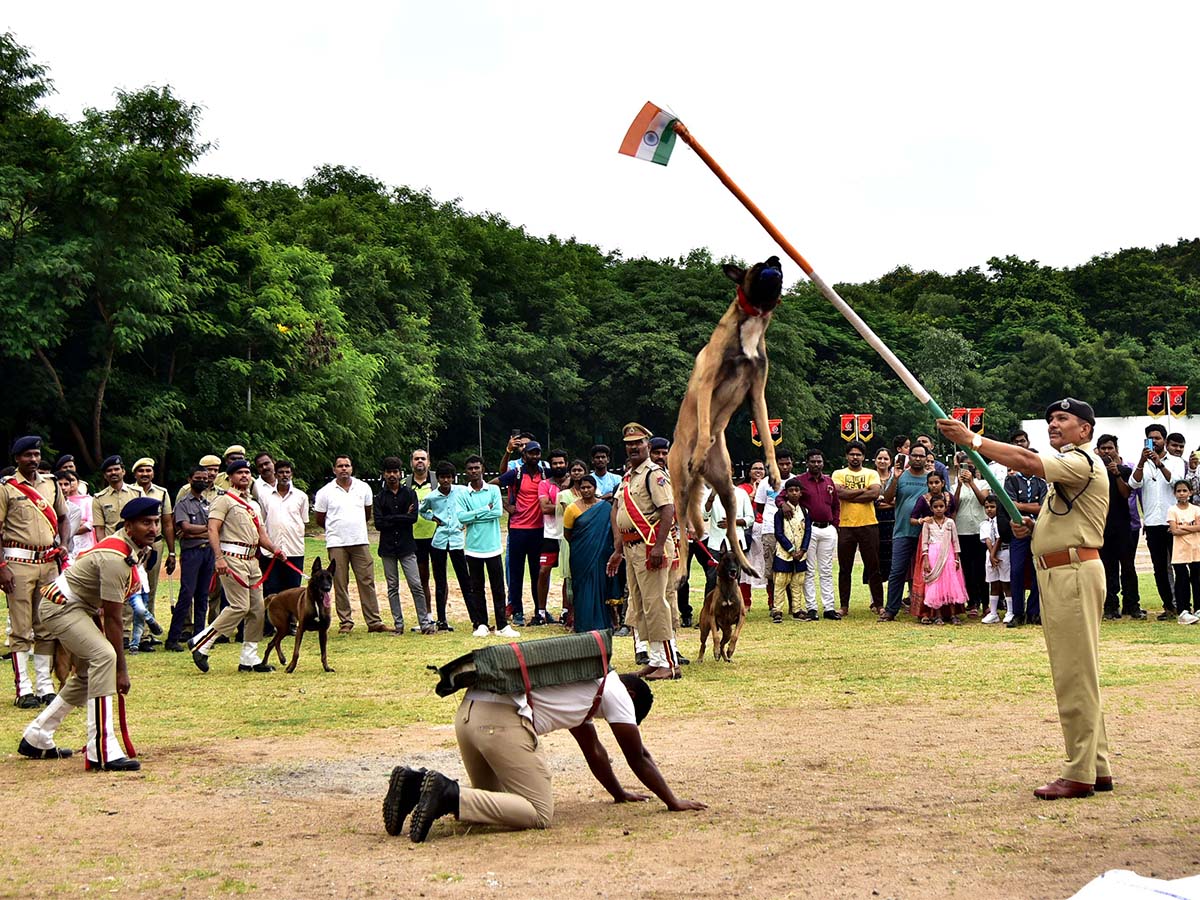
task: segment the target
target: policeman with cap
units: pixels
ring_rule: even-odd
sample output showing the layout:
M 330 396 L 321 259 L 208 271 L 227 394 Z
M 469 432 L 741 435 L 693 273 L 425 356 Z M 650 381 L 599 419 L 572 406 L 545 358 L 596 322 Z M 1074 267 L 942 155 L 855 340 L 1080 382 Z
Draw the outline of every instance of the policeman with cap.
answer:
M 231 482 L 228 470 L 228 466 L 235 461 L 246 458 L 246 449 L 241 445 L 235 444 L 228 447 L 223 455 L 223 461 L 222 466 L 225 471 L 219 471 L 214 480 L 214 487 L 223 490 L 229 490 Z
M 53 698 L 54 692 L 50 675 L 54 643 L 45 634 L 37 614 L 38 590 L 58 576 L 60 564 L 71 539 L 67 502 L 53 477 L 38 472 L 41 455 L 41 439 L 35 436 L 17 438 L 10 449 L 18 471 L 0 485 L 0 532 L 4 554 L 0 562 L 0 587 L 6 595 L 9 612 L 9 645 L 16 689 L 15 706 L 32 709 Z M 27 657 L 32 650 L 37 692 L 27 670 Z
M 55 745 L 55 732 L 71 710 L 87 702 L 88 733 L 85 751 L 85 770 L 134 771 L 141 765 L 133 756 L 123 727 L 120 741 L 114 729 L 114 703 L 117 694 L 126 695 L 131 687 L 122 646 L 122 608 L 130 597 L 144 589 L 146 578 L 144 566 L 158 533 L 160 501 L 137 496 L 118 512 L 125 524 L 118 534 L 99 542 L 95 547 L 80 556 L 72 566 L 41 590 L 39 614 L 48 636 L 59 641 L 75 657 L 76 669 L 50 704 L 25 730 L 18 747 L 19 754 L 34 759 L 58 759 L 72 756 L 72 751 Z M 97 628 L 97 616 L 103 624 Z
M 161 532 L 167 552 L 165 564 L 168 576 L 174 573 L 176 567 L 175 536 L 172 501 L 167 490 L 153 482 L 156 464 L 154 458 L 142 457 L 134 463 L 132 470 L 137 485 L 146 497 L 159 500 L 161 504 L 160 520 L 161 524 Z M 161 559 L 156 559 L 150 564 L 146 604 L 152 615 L 155 610 L 155 602 L 160 572 Z
M 256 650 L 263 632 L 264 614 L 262 583 L 263 578 L 258 559 L 259 547 L 276 558 L 276 564 L 287 558 L 282 550 L 274 546 L 263 524 L 259 504 L 250 497 L 251 467 L 243 457 L 228 464 L 226 471 L 230 481 L 230 489 L 214 501 L 208 514 L 208 535 L 215 559 L 214 569 L 224 589 L 228 604 L 210 625 L 195 634 L 188 644 L 197 667 L 204 673 L 209 669 L 208 656 L 218 637 L 231 637 L 244 620 L 244 636 L 239 671 L 270 672 L 275 668 L 264 662 Z
M 94 496 L 92 505 L 95 536 L 98 541 L 114 534 L 121 525 L 121 511 L 128 502 L 144 494 L 136 484 L 128 484 L 123 481 L 126 472 L 122 458 L 118 455 L 112 455 L 102 460 L 101 471 L 107 486 Z
M 992 460 L 1024 473 L 1043 477 L 1050 486 L 1035 525 L 1030 517 L 1012 525 L 1015 537 L 1032 536 L 1032 549 L 1042 600 L 1042 620 L 1068 760 L 1060 778 L 1033 791 L 1038 798 L 1049 800 L 1084 797 L 1113 788 L 1099 684 L 1099 628 L 1105 596 L 1105 575 L 1100 553 L 1109 503 L 1107 471 L 1093 448 L 1095 416 L 1091 405 L 1071 397 L 1051 404 L 1046 411 L 1050 444 L 1058 454 L 1042 456 L 1020 447 L 981 438 L 956 420 L 940 419 L 937 425 L 946 438 L 962 446 L 970 445 Z
M 634 421 L 623 426 L 623 435 L 628 463 L 627 471 L 615 493 L 612 524 L 615 549 L 607 564 L 609 577 L 616 575 L 622 556 L 626 562 L 629 590 L 629 610 L 637 634 L 648 642 L 649 664 L 639 673 L 651 681 L 682 677 L 675 651 L 671 604 L 667 598 L 667 589 L 675 556 L 675 544 L 672 534 L 675 514 L 671 484 L 667 472 L 649 459 L 649 430 Z

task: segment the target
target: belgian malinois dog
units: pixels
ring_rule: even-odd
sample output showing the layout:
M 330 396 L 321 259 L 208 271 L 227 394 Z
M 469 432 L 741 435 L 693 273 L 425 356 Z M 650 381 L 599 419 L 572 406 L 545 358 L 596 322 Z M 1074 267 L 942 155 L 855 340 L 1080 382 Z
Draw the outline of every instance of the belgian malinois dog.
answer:
M 283 638 L 288 634 L 290 616 L 296 616 L 296 629 L 292 658 L 285 671 L 290 674 L 296 669 L 302 638 L 306 631 L 314 629 L 318 631 L 323 671 L 334 672 L 327 659 L 327 635 L 331 619 L 330 600 L 336 561 L 332 561 L 327 569 L 323 569 L 320 556 L 313 563 L 308 585 L 282 591 L 265 598 L 266 611 L 275 630 L 275 634 L 264 656 L 264 661 L 269 660 L 273 648 L 278 655 L 280 664 L 284 664 L 284 657 L 280 645 Z
M 737 296 L 719 321 L 707 345 L 699 352 L 680 409 L 668 460 L 677 517 L 694 536 L 703 533 L 703 520 L 698 479 L 703 478 L 716 491 L 727 514 L 726 532 L 740 567 L 756 575 L 736 538 L 734 512 L 736 508 L 732 470 L 724 433 L 731 417 L 749 397 L 754 420 L 762 439 L 772 486 L 779 486 L 780 476 L 770 435 L 765 394 L 768 370 L 765 334 L 774 310 L 780 301 L 782 285 L 781 262 L 776 255 L 747 269 L 725 264 L 724 272 L 737 286 Z
M 738 585 L 740 570 L 736 556 L 726 549 L 719 558 L 717 580 L 712 590 L 706 594 L 700 620 L 701 644 L 697 661 L 703 661 L 707 638 L 712 635 L 714 659 L 730 662 L 747 615 Z M 719 631 L 721 637 L 719 647 L 717 640 Z

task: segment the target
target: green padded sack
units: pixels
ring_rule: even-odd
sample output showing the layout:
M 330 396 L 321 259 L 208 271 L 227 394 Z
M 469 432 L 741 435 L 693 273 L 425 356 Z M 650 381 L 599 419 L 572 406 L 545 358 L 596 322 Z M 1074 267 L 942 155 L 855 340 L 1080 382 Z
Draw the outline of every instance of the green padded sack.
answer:
M 599 679 L 611 669 L 612 630 L 605 630 L 518 642 L 532 688 Z M 519 658 L 513 644 L 497 644 L 475 650 L 451 661 L 440 667 L 428 666 L 440 676 L 434 691 L 440 696 L 448 696 L 459 690 L 473 687 L 500 695 L 526 691 Z

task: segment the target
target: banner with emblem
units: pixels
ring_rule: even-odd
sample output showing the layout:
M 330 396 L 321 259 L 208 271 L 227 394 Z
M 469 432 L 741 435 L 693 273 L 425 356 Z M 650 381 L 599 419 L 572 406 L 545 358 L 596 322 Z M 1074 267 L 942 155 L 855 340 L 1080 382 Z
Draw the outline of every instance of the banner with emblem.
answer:
M 1167 410 L 1167 388 L 1164 386 L 1152 386 L 1147 389 L 1147 414 L 1153 418 L 1157 418 L 1166 414 Z
M 774 419 L 768 419 L 768 424 L 770 435 L 773 445 L 778 446 L 782 440 L 782 418 L 776 418 Z M 758 447 L 764 446 L 755 421 L 751 420 L 751 439 L 753 444 Z
M 1172 386 L 1167 389 L 1167 404 L 1171 417 L 1183 417 L 1187 416 L 1187 386 Z
M 968 421 L 968 415 L 969 409 L 964 407 L 954 407 L 950 412 L 950 417 L 954 420 L 958 421 L 966 425 Z
M 873 414 L 856 414 L 856 430 L 860 441 L 864 442 L 868 442 L 873 439 L 874 435 L 873 422 Z
M 972 408 L 967 411 L 965 423 L 970 431 L 976 434 L 984 435 L 984 420 L 985 408 Z
M 857 432 L 856 427 L 856 415 L 852 413 L 850 414 L 840 414 L 840 432 L 842 439 L 849 442 L 855 440 Z

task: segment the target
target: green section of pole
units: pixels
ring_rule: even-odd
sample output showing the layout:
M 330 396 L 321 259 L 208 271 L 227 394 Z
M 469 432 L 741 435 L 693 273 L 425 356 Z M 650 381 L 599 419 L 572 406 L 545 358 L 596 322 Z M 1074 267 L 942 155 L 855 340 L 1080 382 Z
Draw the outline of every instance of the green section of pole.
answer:
M 1021 522 L 1023 518 L 1012 499 L 1006 492 L 1003 486 L 990 467 L 976 449 L 966 446 L 964 449 L 978 470 L 982 474 L 1001 504 L 1006 510 L 1014 522 Z M 937 402 L 932 397 L 926 401 L 925 406 L 935 419 L 949 418 Z

